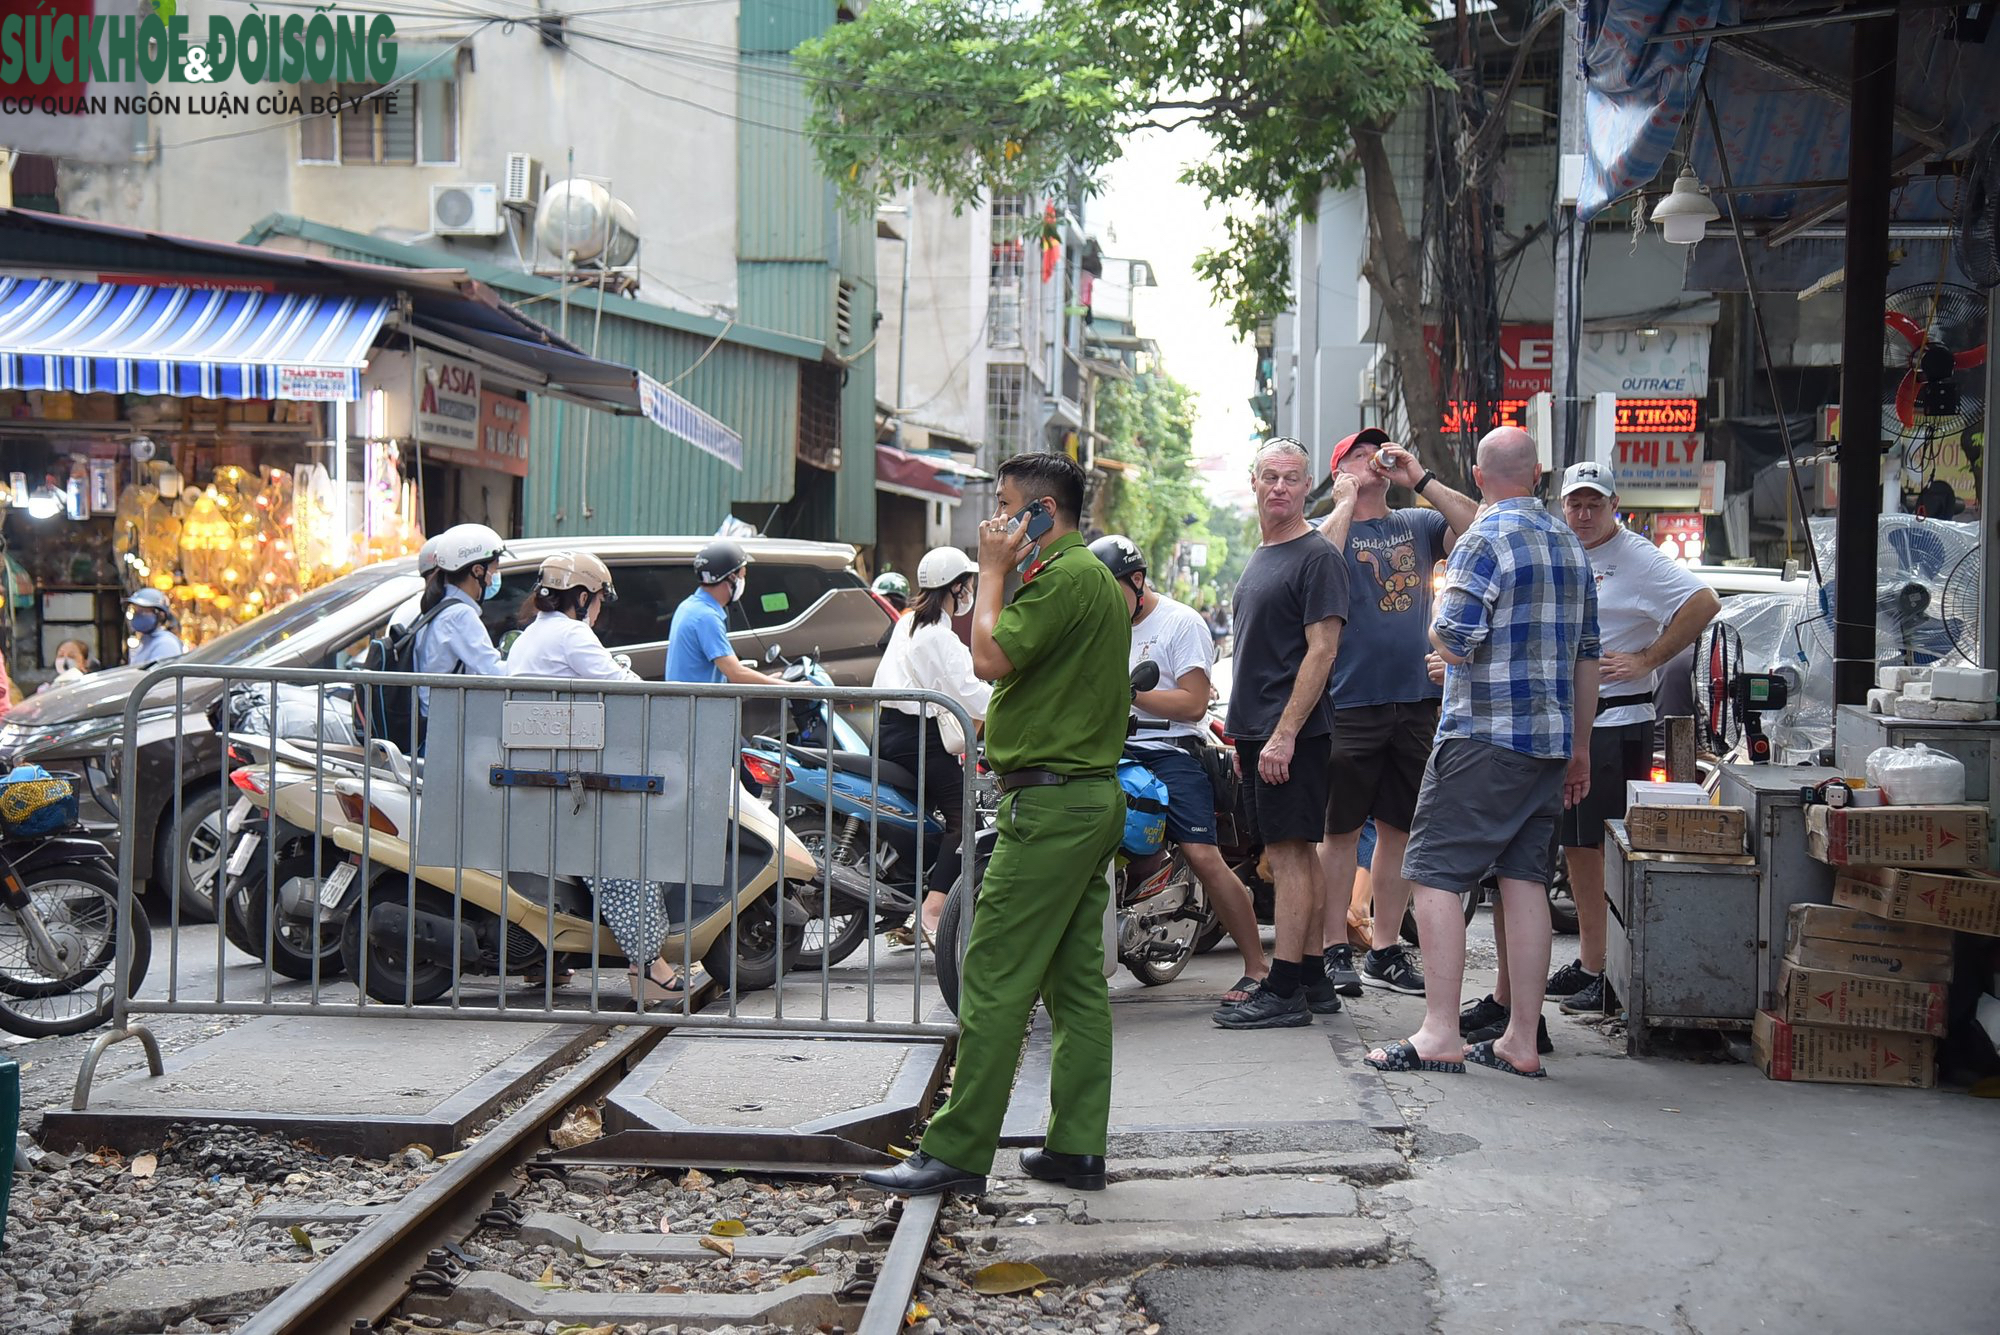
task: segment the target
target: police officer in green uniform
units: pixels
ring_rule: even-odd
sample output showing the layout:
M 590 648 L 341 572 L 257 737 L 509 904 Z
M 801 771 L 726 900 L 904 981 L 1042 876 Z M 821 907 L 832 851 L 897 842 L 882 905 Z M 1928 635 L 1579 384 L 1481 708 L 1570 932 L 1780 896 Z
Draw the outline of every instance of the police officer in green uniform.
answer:
M 1102 965 L 1107 866 L 1121 838 L 1126 808 L 1115 770 L 1127 736 L 1130 620 L 1123 593 L 1077 532 L 1084 491 L 1083 469 L 1063 454 L 1031 453 L 1009 458 L 999 470 L 997 515 L 980 526 L 980 576 L 971 637 L 975 671 L 997 685 L 986 716 L 986 757 L 1002 792 L 996 845 L 982 883 L 962 973 L 958 1058 L 951 1096 L 931 1122 L 918 1153 L 892 1168 L 865 1174 L 862 1180 L 882 1190 L 913 1195 L 984 1192 L 1033 1005 L 1040 995 L 1053 1026 L 1050 1120 L 1044 1148 L 1022 1154 L 1023 1168 L 1032 1176 L 1082 1189 L 1102 1189 L 1111 1086 L 1111 1017 Z M 1010 602 L 1003 597 L 1009 570 L 1025 566 L 1023 584 Z

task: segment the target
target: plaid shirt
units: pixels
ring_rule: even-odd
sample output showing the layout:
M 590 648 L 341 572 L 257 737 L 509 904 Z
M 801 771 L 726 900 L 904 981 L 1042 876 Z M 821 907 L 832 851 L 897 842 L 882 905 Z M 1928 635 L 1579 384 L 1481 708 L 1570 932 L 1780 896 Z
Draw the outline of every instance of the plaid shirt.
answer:
M 1438 738 L 1467 737 L 1537 758 L 1567 759 L 1573 736 L 1574 672 L 1577 660 L 1600 658 L 1594 578 L 1586 554 L 1570 530 L 1532 497 L 1498 501 L 1458 539 L 1449 560 L 1435 628 L 1444 646 L 1467 663 L 1448 668 Z

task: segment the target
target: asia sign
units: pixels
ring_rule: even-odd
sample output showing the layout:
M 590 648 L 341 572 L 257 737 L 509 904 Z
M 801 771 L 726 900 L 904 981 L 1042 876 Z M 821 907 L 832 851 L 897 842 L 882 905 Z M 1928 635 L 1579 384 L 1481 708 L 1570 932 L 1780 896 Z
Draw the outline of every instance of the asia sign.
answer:
M 426 457 L 455 465 L 488 469 L 524 478 L 529 472 L 530 405 L 522 400 L 489 390 L 480 390 L 476 448 L 468 449 L 425 441 Z
M 438 446 L 464 451 L 478 450 L 481 406 L 478 368 L 470 363 L 425 350 L 417 352 L 417 401 L 414 418 L 417 441 L 424 447 Z

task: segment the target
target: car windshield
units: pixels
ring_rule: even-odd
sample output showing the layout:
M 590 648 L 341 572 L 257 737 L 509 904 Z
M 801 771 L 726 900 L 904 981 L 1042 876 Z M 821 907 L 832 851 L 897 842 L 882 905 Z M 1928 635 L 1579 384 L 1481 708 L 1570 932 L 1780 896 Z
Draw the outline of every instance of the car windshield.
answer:
M 323 618 L 364 597 L 392 578 L 408 573 L 407 566 L 400 570 L 388 564 L 361 569 L 307 594 L 285 606 L 242 625 L 190 651 L 183 661 L 198 663 L 240 664 L 252 661 Z

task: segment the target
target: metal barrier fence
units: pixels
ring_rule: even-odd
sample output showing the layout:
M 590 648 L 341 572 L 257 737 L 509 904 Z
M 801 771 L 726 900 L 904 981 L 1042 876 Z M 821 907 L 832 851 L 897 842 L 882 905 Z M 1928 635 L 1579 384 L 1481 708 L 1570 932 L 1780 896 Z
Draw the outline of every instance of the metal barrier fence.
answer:
M 140 880 L 137 823 L 144 785 L 170 784 L 165 803 L 167 944 L 154 952 L 143 995 L 131 998 L 132 934 L 121 930 L 111 1022 L 79 1070 L 73 1106 L 85 1109 L 98 1058 L 117 1041 L 141 1040 L 154 1075 L 162 1072 L 158 1043 L 135 1015 L 408 1016 L 569 1024 L 626 1023 L 873 1037 L 947 1037 L 956 1023 L 930 1021 L 919 913 L 932 864 L 950 848 L 923 797 L 936 775 L 923 753 L 907 774 L 881 760 L 878 750 L 832 752 L 838 710 L 860 710 L 876 725 L 890 704 L 936 705 L 974 739 L 973 720 L 948 696 L 794 682 L 779 688 L 267 669 L 178 663 L 154 669 L 126 705 L 116 770 L 120 923 L 130 922 Z M 652 941 L 683 982 L 678 999 L 648 1000 L 639 975 L 604 986 Z M 977 877 L 977 745 L 960 761 L 963 875 Z M 428 721 L 412 706 L 407 735 L 382 736 L 385 693 L 428 688 Z M 214 895 L 213 950 L 184 912 L 190 886 Z M 907 920 L 914 948 L 898 959 L 879 934 Z M 743 786 L 752 759 L 770 782 L 760 799 Z M 751 743 L 745 718 L 774 725 Z

